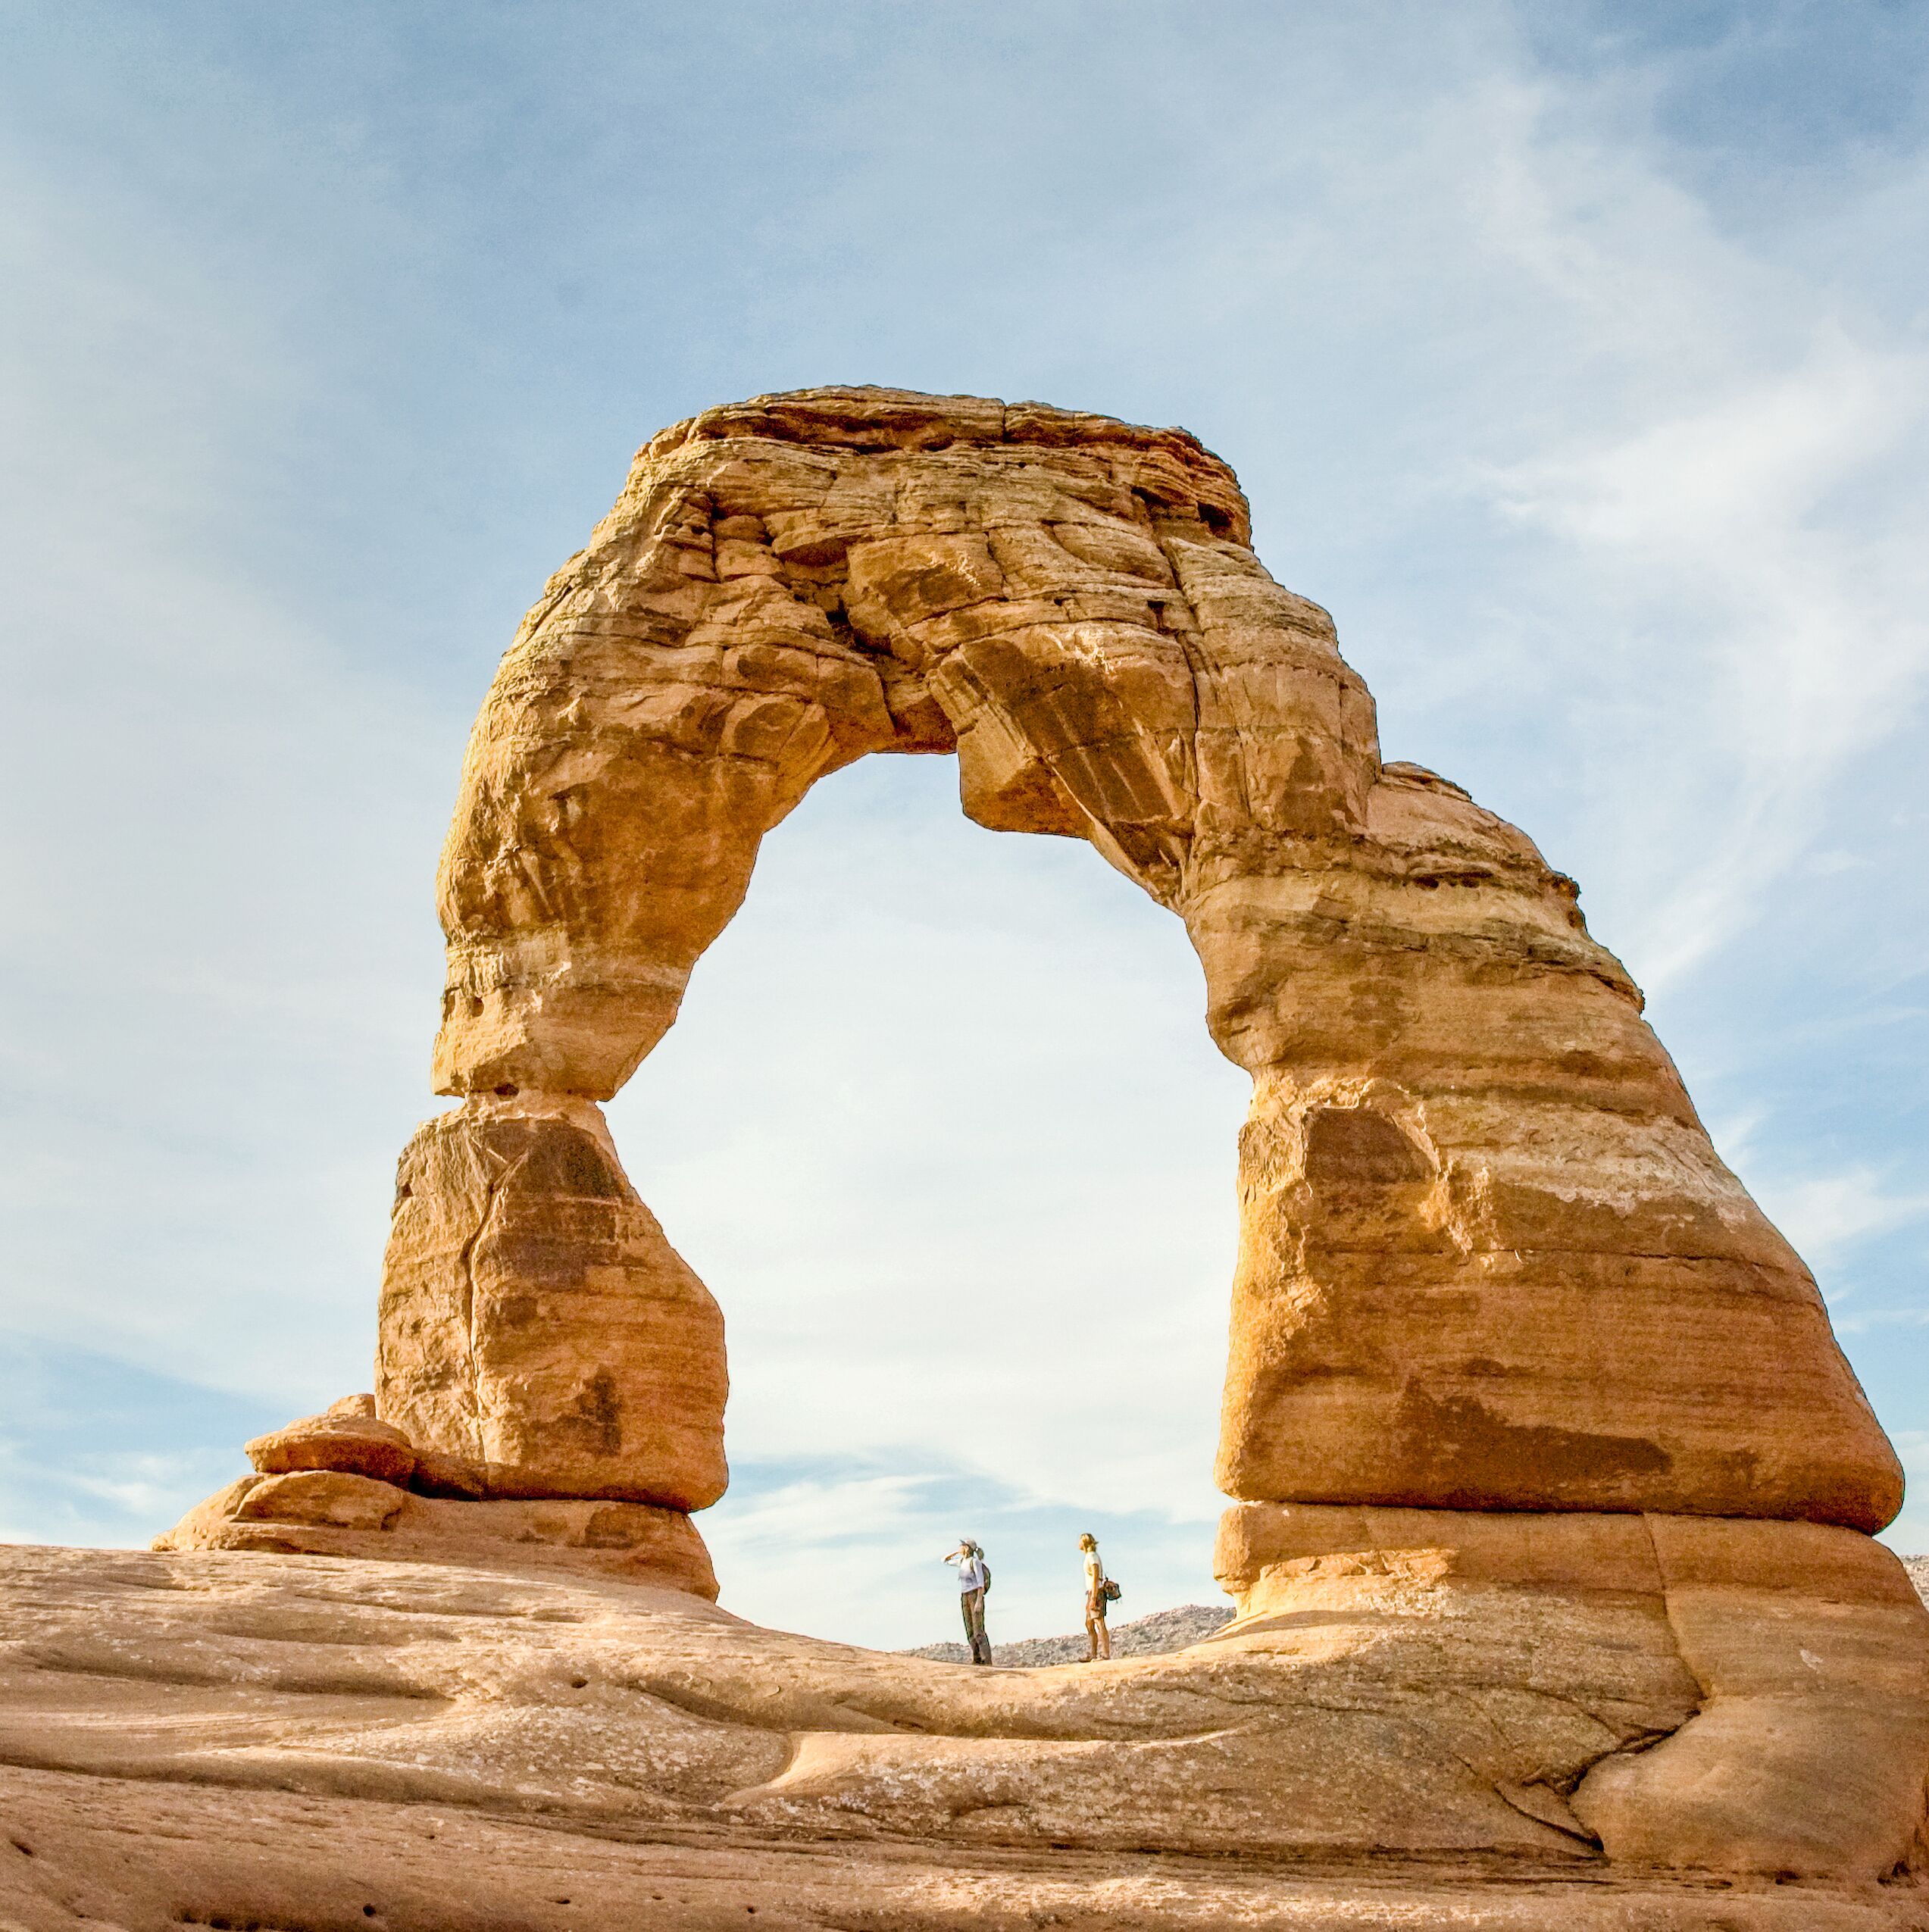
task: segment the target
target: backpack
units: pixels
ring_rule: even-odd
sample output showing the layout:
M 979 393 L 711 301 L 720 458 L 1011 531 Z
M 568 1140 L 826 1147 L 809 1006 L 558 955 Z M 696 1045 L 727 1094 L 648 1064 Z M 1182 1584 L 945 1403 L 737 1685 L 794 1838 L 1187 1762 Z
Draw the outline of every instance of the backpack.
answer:
M 1108 1603 L 1118 1602 L 1122 1593 L 1121 1586 L 1115 1580 L 1107 1577 L 1102 1586 L 1099 1596 Z
M 980 1588 L 985 1593 L 988 1593 L 991 1585 L 991 1574 L 988 1563 L 980 1552 L 978 1555 L 978 1561 L 983 1580 Z

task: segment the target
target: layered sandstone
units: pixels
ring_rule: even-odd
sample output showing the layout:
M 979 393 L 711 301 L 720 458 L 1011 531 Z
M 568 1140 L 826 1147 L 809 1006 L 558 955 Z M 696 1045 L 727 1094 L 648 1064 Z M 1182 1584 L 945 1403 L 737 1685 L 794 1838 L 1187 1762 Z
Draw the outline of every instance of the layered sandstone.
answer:
M 531 1501 L 426 1496 L 369 1478 L 335 1472 L 242 1477 L 205 1501 L 152 1544 L 155 1551 L 236 1551 L 343 1557 L 610 1578 L 652 1588 L 682 1590 L 714 1602 L 718 1588 L 706 1548 L 685 1512 L 641 1504 L 599 1499 Z
M 424 1124 L 402 1157 L 381 1299 L 377 1396 L 381 1410 L 419 1444 L 480 1468 L 488 1494 L 500 1497 L 602 1498 L 699 1510 L 717 1500 L 727 1482 L 721 1427 L 727 1383 L 721 1311 L 626 1180 L 597 1108 L 578 1100 L 543 1111 L 526 1102 L 483 1100 Z
M 1230 470 L 1188 436 L 1032 406 L 872 390 L 822 390 L 711 411 L 652 439 L 614 508 L 529 614 L 476 725 L 440 878 L 449 960 L 436 1081 L 464 1105 L 426 1136 L 475 1144 L 492 1102 L 562 1114 L 614 1093 L 671 1023 L 693 965 L 742 902 L 761 839 L 820 777 L 871 751 L 956 751 L 964 810 L 986 825 L 1081 837 L 1185 921 L 1205 971 L 1214 1038 L 1255 1082 L 1240 1162 L 1243 1223 L 1219 1474 L 1237 1498 L 1523 1510 L 1629 1510 L 1809 1519 L 1876 1529 L 1898 1506 L 1900 1471 L 1832 1337 L 1812 1279 L 1716 1155 L 1624 969 L 1587 934 L 1574 890 L 1521 834 L 1427 771 L 1380 761 L 1371 697 L 1340 655 L 1327 613 L 1272 582 L 1249 548 L 1246 507 Z M 721 1392 L 721 1350 L 708 1308 L 689 1295 L 629 1342 L 578 1349 L 536 1261 L 505 1263 L 488 1293 L 470 1296 L 457 1264 L 481 1198 L 473 1153 L 404 1203 L 384 1300 L 382 1400 L 424 1443 L 494 1456 L 477 1428 L 495 1430 L 535 1493 L 687 1496 L 688 1429 L 583 1460 L 591 1383 Z
M 408 1485 L 414 1476 L 421 1458 L 403 1430 L 377 1418 L 373 1395 L 358 1395 L 342 1399 L 318 1415 L 302 1419 L 249 1443 L 245 1450 L 255 1469 L 265 1475 L 279 1475 L 304 1471 L 332 1471 L 370 1478 L 385 1483 Z
M 614 1496 L 528 1498 L 518 1486 L 517 1467 L 415 1448 L 404 1430 L 376 1418 L 374 1396 L 355 1395 L 247 1445 L 255 1470 L 208 1498 L 152 1543 L 155 1550 L 259 1552 L 444 1564 L 614 1579 L 655 1588 L 684 1590 L 714 1602 L 718 1590 L 707 1551 L 683 1507 Z
M 1291 1628 L 1298 1637 L 1382 1614 L 1397 1621 L 1430 1597 L 1430 1622 L 1458 1623 L 1485 1652 L 1527 1615 L 1537 1619 L 1532 1658 L 1493 1653 L 1495 1719 L 1521 1744 L 1555 1717 L 1546 1693 L 1570 1698 L 1585 1679 L 1573 1640 L 1580 1631 L 1625 1655 L 1667 1656 L 1684 1694 L 1684 1716 L 1609 1754 L 1583 1744 L 1585 1765 L 1522 1767 L 1519 1784 L 1565 1795 L 1569 1827 L 1586 1830 L 1611 1859 L 1629 1865 L 1736 1870 L 1855 1872 L 1878 1879 L 1909 1857 L 1923 1818 L 1923 1782 L 1929 1775 L 1929 1616 L 1898 1558 L 1878 1543 L 1837 1526 L 1677 1515 L 1566 1512 L 1541 1515 L 1244 1504 L 1223 1519 L 1215 1569 L 1239 1607 L 1238 1630 Z

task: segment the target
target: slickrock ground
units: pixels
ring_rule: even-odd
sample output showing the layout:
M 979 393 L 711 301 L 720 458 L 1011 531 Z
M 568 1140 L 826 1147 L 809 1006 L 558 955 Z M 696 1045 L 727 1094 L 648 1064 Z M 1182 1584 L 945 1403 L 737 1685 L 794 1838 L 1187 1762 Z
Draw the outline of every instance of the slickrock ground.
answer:
M 11 1548 L 0 1552 L 0 1924 L 8 1932 L 218 1927 L 270 1932 L 511 1932 L 578 1927 L 1543 1927 L 1682 1932 L 1929 1932 L 1929 1894 L 1912 1880 L 1883 1884 L 1610 1867 L 1553 1789 L 1508 1783 L 1540 1734 L 1587 1762 L 1680 1724 L 1696 1700 L 1673 1655 L 1609 1610 L 1410 1582 L 1321 1616 L 1252 1618 L 1190 1651 L 1068 1669 L 977 1670 L 761 1630 L 689 1594 L 610 1581 L 261 1552 L 142 1554 Z

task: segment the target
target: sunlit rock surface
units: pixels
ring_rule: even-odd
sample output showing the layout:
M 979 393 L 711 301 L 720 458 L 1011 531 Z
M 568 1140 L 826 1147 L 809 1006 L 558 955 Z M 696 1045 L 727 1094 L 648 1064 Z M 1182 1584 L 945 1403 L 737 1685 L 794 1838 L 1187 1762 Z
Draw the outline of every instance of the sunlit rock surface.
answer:
M 1900 1471 L 1833 1339 L 1812 1279 L 1716 1155 L 1624 969 L 1587 933 L 1574 891 L 1521 834 L 1431 772 L 1381 761 L 1372 703 L 1322 610 L 1271 580 L 1248 546 L 1248 511 L 1231 471 L 1190 436 L 1030 405 L 874 390 L 819 390 L 711 411 L 651 440 L 612 512 L 546 589 L 500 667 L 471 739 L 439 883 L 449 964 L 436 1072 L 463 1111 L 426 1129 L 405 1160 L 383 1306 L 379 1401 L 424 1446 L 513 1464 L 529 1493 L 619 1494 L 696 1508 L 720 1479 L 723 1343 L 713 1309 L 635 1217 L 596 1112 L 671 1024 L 692 968 L 741 904 L 761 838 L 821 777 L 868 752 L 955 751 L 964 810 L 991 827 L 1080 837 L 1184 920 L 1205 971 L 1214 1038 L 1255 1082 L 1240 1159 L 1242 1223 L 1220 1477 L 1238 1498 L 1471 1508 L 1639 1510 L 1812 1519 L 1874 1530 L 1895 1513 Z M 602 1149 L 578 1175 L 564 1144 Z
M 1163 1656 L 1027 1671 L 983 1670 L 854 1649 L 757 1628 L 680 1591 L 440 1565 L 274 1555 L 0 1550 L 0 1924 L 52 1932 L 86 1926 L 446 1928 L 769 1923 L 784 1927 L 1222 1926 L 1770 1928 L 1802 1932 L 1929 1925 L 1929 1892 L 1874 1870 L 1871 1823 L 1846 1815 L 1872 1788 L 1849 1730 L 1831 1734 L 1843 1791 L 1820 1789 L 1795 1863 L 1756 1859 L 1774 1811 L 1718 1871 L 1612 1860 L 1590 1829 L 1623 1830 L 1643 1793 L 1587 1794 L 1617 1767 L 1636 1771 L 1709 1721 L 1687 1655 L 1761 1656 L 1762 1694 L 1788 1696 L 1782 1659 L 1817 1643 L 1824 1683 L 1859 1644 L 1861 1687 L 1889 1648 L 1876 1584 L 1859 1604 L 1831 1604 L 1806 1580 L 1746 1637 L 1704 1607 L 1692 1649 L 1671 1628 L 1682 1609 L 1617 1583 L 1612 1555 L 1592 1574 L 1500 1581 L 1493 1545 L 1466 1568 L 1417 1550 L 1342 1589 L 1308 1586 L 1202 1646 Z M 1921 1719 L 1913 1693 L 1892 1714 Z

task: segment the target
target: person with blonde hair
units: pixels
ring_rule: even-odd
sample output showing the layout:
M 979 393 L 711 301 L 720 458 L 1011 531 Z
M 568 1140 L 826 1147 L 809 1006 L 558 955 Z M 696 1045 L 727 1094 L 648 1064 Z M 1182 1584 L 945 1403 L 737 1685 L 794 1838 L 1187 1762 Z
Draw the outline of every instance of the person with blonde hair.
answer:
M 1079 1547 L 1083 1552 L 1086 1591 L 1084 1625 L 1088 1640 L 1087 1662 L 1110 1658 L 1111 1654 L 1105 1617 L 1109 1602 L 1118 1593 L 1117 1585 L 1108 1580 L 1099 1553 L 1096 1538 L 1087 1531 L 1079 1538 Z

